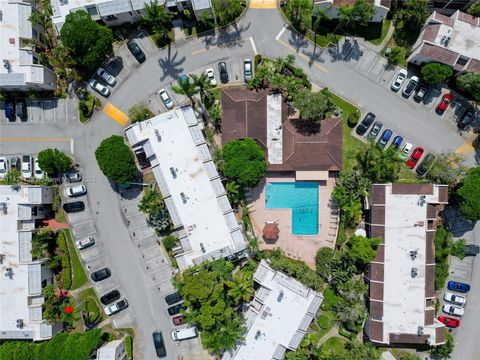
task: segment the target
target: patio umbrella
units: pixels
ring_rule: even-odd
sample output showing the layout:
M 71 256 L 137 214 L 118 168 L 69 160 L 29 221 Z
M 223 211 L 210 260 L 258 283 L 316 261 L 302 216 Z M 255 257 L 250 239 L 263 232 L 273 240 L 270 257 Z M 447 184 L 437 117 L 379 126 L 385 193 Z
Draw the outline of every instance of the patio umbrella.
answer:
M 276 240 L 278 239 L 279 231 L 278 224 L 274 222 L 266 222 L 263 229 L 263 235 L 266 240 Z

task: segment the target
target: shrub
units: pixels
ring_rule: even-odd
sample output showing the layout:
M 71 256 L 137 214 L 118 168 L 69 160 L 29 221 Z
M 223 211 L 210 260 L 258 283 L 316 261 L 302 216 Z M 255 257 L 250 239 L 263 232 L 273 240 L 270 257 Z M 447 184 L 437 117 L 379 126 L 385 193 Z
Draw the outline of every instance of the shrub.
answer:
M 259 65 L 262 61 L 262 56 L 260 54 L 256 54 L 258 55 L 255 55 L 254 62 L 254 70 L 256 70 Z
M 341 328 L 340 326 L 338 333 L 339 331 L 339 334 L 349 339 L 350 339 L 352 334 L 348 331 L 342 326 Z
M 312 322 L 309 326 L 310 329 L 316 332 L 320 330 L 319 325 L 316 325 L 318 324 Z
M 133 340 L 132 336 L 128 335 L 125 338 L 125 346 L 127 354 L 127 358 L 130 360 L 133 359 Z
M 405 48 L 396 46 L 391 49 L 391 51 L 386 56 L 390 64 L 397 65 L 403 62 L 405 58 Z
M 468 219 L 472 221 L 480 220 L 480 166 L 470 169 L 458 191 L 458 194 L 461 199 L 460 210 L 463 216 Z
M 177 239 L 174 235 L 170 234 L 163 239 L 162 242 L 166 250 L 168 251 L 172 250 L 175 246 L 177 241 Z
M 154 116 L 154 114 L 153 114 L 145 103 L 141 103 L 134 105 L 128 110 L 128 114 L 130 122 L 133 123 L 140 122 L 148 119 Z
M 318 317 L 318 319 L 317 321 L 319 326 L 323 329 L 327 329 L 331 327 L 331 325 L 332 321 L 328 315 L 322 314 Z
M 327 247 L 323 247 L 318 250 L 315 258 L 316 268 L 316 272 L 325 280 L 327 280 L 331 270 L 330 266 L 333 259 L 334 253 L 332 249 Z
M 134 156 L 129 147 L 125 144 L 122 136 L 112 135 L 112 136 L 103 140 L 95 152 L 95 156 L 99 166 L 103 173 L 113 181 L 119 184 L 123 184 L 135 180 L 137 172 L 137 169 L 135 163 Z
M 466 244 L 466 243 L 465 239 L 460 239 L 452 243 L 451 250 L 451 255 L 458 257 L 459 259 L 463 259 L 465 255 L 464 251 L 464 247 Z
M 421 70 L 421 74 L 425 82 L 430 85 L 436 85 L 442 83 L 446 81 L 453 75 L 453 69 L 449 66 L 438 63 L 430 63 L 423 66 Z
M 72 164 L 72 159 L 67 155 L 61 151 L 57 149 L 52 149 L 51 148 L 40 151 L 38 155 L 38 159 L 39 167 L 50 176 L 52 177 L 62 172 L 65 172 L 71 168 Z
M 327 287 L 323 293 L 324 297 L 323 301 L 321 305 L 322 310 L 329 311 L 333 310 L 334 305 L 338 302 L 338 297 L 333 290 L 329 287 Z
M 349 127 L 354 128 L 357 124 L 360 116 L 360 112 L 357 108 L 356 110 L 348 115 L 348 123 Z

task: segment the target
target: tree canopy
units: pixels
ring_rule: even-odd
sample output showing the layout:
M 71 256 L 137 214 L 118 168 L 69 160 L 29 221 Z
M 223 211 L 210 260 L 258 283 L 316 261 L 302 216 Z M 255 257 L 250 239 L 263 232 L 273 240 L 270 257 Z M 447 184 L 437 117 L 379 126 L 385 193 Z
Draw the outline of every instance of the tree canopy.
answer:
M 353 168 L 358 171 L 372 183 L 383 183 L 392 182 L 398 179 L 398 176 L 402 162 L 396 155 L 395 149 L 391 147 L 386 150 L 381 150 L 372 142 L 368 147 L 364 148 L 356 154 L 357 165 Z
M 148 222 L 159 231 L 163 231 L 169 228 L 170 224 L 170 217 L 167 209 L 163 201 L 160 193 L 150 188 L 144 195 L 138 205 L 139 210 L 147 214 L 148 218 Z
M 478 17 L 480 17 L 480 1 L 476 1 L 471 4 L 472 5 L 468 8 L 467 13 L 468 13 L 473 16 Z
M 50 176 L 54 176 L 67 171 L 71 168 L 72 164 L 72 159 L 67 155 L 61 151 L 57 149 L 46 149 L 39 152 L 38 157 L 38 163 L 40 168 L 46 173 Z
M 313 9 L 313 2 L 309 0 L 291 0 L 286 3 L 286 10 L 285 8 L 287 14 L 290 18 L 294 26 L 300 30 L 304 30 L 312 15 Z
M 315 259 L 316 267 L 316 272 L 325 280 L 327 280 L 331 271 L 331 264 L 333 260 L 334 256 L 334 252 L 331 248 L 327 247 L 322 247 L 317 251 Z
M 239 185 L 249 187 L 254 187 L 260 183 L 264 176 L 267 166 L 264 153 L 258 144 L 253 139 L 248 138 L 241 140 L 235 140 L 228 143 L 223 147 L 223 171 L 224 175 L 236 181 Z
M 73 58 L 77 64 L 88 69 L 92 69 L 99 66 L 108 54 L 112 53 L 113 35 L 111 29 L 101 25 L 94 21 L 86 11 L 80 10 L 68 14 L 60 32 L 63 45 L 69 49 Z
M 427 84 L 432 85 L 437 85 L 441 83 L 446 82 L 453 74 L 453 69 L 449 66 L 438 63 L 430 63 L 423 66 L 421 70 L 421 74 L 423 79 Z
M 332 111 L 335 107 L 331 94 L 327 89 L 322 89 L 321 91 L 314 93 L 306 89 L 304 89 L 298 93 L 293 102 L 293 106 L 299 110 L 301 119 L 317 122 L 319 122 L 325 118 L 327 112 Z
M 460 209 L 463 216 L 468 219 L 472 221 L 480 220 L 480 166 L 470 169 L 465 178 L 464 179 L 462 184 L 458 190 L 458 194 L 461 198 Z
M 466 167 L 462 165 L 463 160 L 463 156 L 459 154 L 453 153 L 451 154 L 447 153 L 437 154 L 434 162 L 425 175 L 427 179 L 435 183 L 442 184 L 446 184 L 451 187 L 455 187 L 459 183 L 461 182 L 465 175 L 467 171 Z
M 214 8 L 214 12 L 217 19 L 218 25 L 222 26 L 226 25 L 236 20 L 241 14 L 244 8 L 242 4 L 241 0 L 213 0 L 212 4 Z
M 167 11 L 165 4 L 159 4 L 158 0 L 151 0 L 150 3 L 145 3 L 144 10 L 145 14 L 142 18 L 142 20 L 145 25 L 152 33 L 157 34 L 164 38 L 168 36 L 168 31 L 167 24 L 169 24 L 174 14 Z
M 467 93 L 476 103 L 480 103 L 480 73 L 469 72 L 465 74 L 461 75 L 456 78 L 456 83 L 459 89 Z M 480 3 L 478 3 L 479 7 L 480 9 Z
M 360 268 L 364 267 L 372 261 L 376 255 L 376 251 L 377 247 L 381 242 L 381 238 L 369 238 L 362 236 L 352 236 L 349 240 L 347 244 L 348 249 L 347 254 L 352 261 Z
M 125 144 L 122 136 L 112 135 L 111 137 L 104 139 L 96 150 L 95 155 L 97 162 L 104 175 L 108 177 L 115 182 L 119 184 L 123 184 L 127 182 L 135 180 L 137 173 L 137 169 L 135 163 L 134 156 L 129 147 Z
M 139 103 L 130 107 L 128 111 L 128 114 L 130 122 L 133 123 L 140 122 L 148 119 L 154 116 L 154 115 L 148 107 L 146 103 Z
M 353 5 L 350 10 L 352 19 L 355 22 L 361 25 L 366 26 L 374 14 L 374 8 L 373 3 L 369 2 L 365 0 L 357 0 Z

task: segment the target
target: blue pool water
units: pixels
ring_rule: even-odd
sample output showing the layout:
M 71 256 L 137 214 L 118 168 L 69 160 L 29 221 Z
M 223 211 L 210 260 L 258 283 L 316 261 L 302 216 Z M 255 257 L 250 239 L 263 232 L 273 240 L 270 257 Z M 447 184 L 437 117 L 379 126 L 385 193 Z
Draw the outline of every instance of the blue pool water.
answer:
M 292 233 L 295 235 L 314 235 L 318 234 L 318 183 L 314 182 L 272 182 L 266 184 L 266 208 L 292 208 Z

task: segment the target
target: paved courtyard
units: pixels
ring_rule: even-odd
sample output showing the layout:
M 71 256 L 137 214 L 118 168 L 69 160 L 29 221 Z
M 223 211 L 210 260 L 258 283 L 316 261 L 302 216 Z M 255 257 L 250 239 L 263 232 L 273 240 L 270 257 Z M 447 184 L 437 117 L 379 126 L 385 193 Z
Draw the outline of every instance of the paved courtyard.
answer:
M 331 178 L 327 181 L 323 182 L 319 182 L 319 231 L 317 235 L 313 235 L 297 236 L 292 234 L 292 209 L 267 209 L 265 206 L 265 190 L 267 182 L 295 182 L 294 173 L 283 174 L 281 173 L 267 173 L 266 178 L 261 184 L 247 194 L 247 200 L 249 204 L 250 215 L 254 231 L 259 241 L 259 247 L 263 250 L 271 250 L 277 248 L 281 248 L 288 257 L 304 261 L 310 268 L 315 268 L 315 256 L 318 249 L 322 247 L 334 247 L 338 225 L 338 211 L 335 204 L 330 200 L 332 191 L 335 184 L 335 179 Z M 276 221 L 280 230 L 279 237 L 275 242 L 264 241 L 262 232 L 264 225 L 268 221 Z

